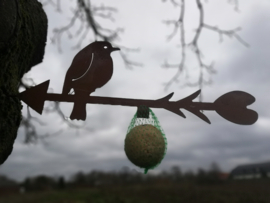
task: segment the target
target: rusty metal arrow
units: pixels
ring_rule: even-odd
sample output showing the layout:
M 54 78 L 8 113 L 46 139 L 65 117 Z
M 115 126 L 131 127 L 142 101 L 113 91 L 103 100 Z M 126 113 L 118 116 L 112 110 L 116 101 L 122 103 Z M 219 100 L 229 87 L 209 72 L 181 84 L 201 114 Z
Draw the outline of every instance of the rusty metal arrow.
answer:
M 123 98 L 100 97 L 98 96 L 88 96 L 86 100 L 87 103 L 109 105 L 135 106 L 138 107 L 143 105 L 148 107 L 155 108 L 163 108 L 185 118 L 186 118 L 182 111 L 180 109 L 184 109 L 194 114 L 206 122 L 210 124 L 210 120 L 200 111 L 205 110 L 214 110 L 221 116 L 231 122 L 238 124 L 246 125 L 250 125 L 256 122 L 258 118 L 258 114 L 254 111 L 245 107 L 255 102 L 255 98 L 251 95 L 245 92 L 240 91 L 236 91 L 230 92 L 221 96 L 213 103 L 193 102 L 193 100 L 199 95 L 201 91 L 199 90 L 184 99 L 176 101 L 169 101 L 174 93 L 170 93 L 170 94 L 160 99 L 154 100 L 129 99 Z M 80 98 L 76 97 L 76 95 L 67 95 L 51 93 L 47 93 L 49 85 L 49 80 L 48 80 L 36 86 L 26 90 L 19 95 L 21 100 L 23 101 L 34 110 L 40 114 L 42 114 L 43 109 L 45 101 L 74 102 L 78 101 Z

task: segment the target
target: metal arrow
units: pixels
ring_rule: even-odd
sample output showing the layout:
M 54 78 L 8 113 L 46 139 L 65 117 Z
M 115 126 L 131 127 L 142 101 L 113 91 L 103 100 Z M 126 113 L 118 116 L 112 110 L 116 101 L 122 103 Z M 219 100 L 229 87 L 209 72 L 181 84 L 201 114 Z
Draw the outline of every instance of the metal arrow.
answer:
M 255 98 L 251 95 L 245 92 L 241 91 L 235 91 L 227 93 L 218 98 L 214 103 L 198 102 L 193 102 L 193 100 L 199 95 L 201 91 L 199 90 L 183 99 L 176 101 L 169 101 L 174 93 L 170 93 L 170 94 L 162 98 L 155 100 L 130 99 L 122 98 L 101 97 L 97 96 L 88 96 L 84 99 L 87 103 L 109 105 L 135 106 L 138 107 L 143 105 L 148 107 L 155 108 L 161 108 L 165 109 L 185 118 L 186 118 L 182 111 L 179 109 L 184 109 L 194 114 L 206 122 L 210 124 L 210 120 L 200 111 L 205 110 L 210 110 L 215 111 L 221 116 L 231 122 L 238 124 L 246 125 L 250 125 L 256 122 L 258 118 L 258 114 L 254 111 L 245 107 L 255 102 Z M 20 93 L 19 97 L 23 101 L 34 110 L 40 114 L 42 114 L 45 100 L 46 101 L 73 102 L 73 103 L 81 99 L 75 96 L 77 95 L 67 95 L 51 93 L 47 93 L 49 85 L 49 80 L 48 80 L 36 86 L 26 90 Z

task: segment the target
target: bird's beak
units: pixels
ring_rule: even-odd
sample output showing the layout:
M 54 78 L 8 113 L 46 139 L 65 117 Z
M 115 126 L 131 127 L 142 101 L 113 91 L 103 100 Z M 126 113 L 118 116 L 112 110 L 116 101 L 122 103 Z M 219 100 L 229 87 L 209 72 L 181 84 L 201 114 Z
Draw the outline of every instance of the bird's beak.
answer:
M 115 51 L 119 51 L 121 49 L 119 48 L 115 47 L 117 48 L 113 47 L 111 50 L 111 52 Z

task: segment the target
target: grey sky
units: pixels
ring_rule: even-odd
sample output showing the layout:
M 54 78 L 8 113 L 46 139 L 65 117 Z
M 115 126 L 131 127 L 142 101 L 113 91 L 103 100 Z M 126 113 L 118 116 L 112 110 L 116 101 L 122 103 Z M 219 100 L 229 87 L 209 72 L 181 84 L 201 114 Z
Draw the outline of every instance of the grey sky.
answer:
M 205 111 L 212 124 L 208 124 L 190 113 L 182 110 L 188 118 L 184 119 L 166 110 L 158 109 L 152 109 L 157 116 L 166 134 L 168 142 L 167 154 L 161 164 L 151 173 L 170 169 L 172 165 L 177 165 L 184 170 L 201 168 L 208 168 L 212 161 L 216 161 L 224 171 L 229 171 L 238 164 L 270 161 L 270 113 L 269 106 L 270 102 L 269 89 L 270 64 L 269 59 L 270 7 L 269 1 L 261 0 L 257 1 L 247 0 L 239 1 L 240 12 L 234 12 L 232 7 L 224 0 L 205 3 L 206 22 L 211 25 L 217 25 L 221 28 L 230 29 L 240 26 L 244 29 L 238 34 L 250 44 L 250 48 L 246 48 L 234 39 L 224 37 L 223 43 L 219 43 L 219 35 L 211 31 L 204 30 L 199 43 L 207 62 L 214 60 L 217 74 L 213 75 L 213 85 L 204 87 L 203 92 L 204 101 L 212 102 L 220 96 L 235 89 L 245 91 L 256 97 L 256 102 L 249 107 L 259 113 L 259 119 L 254 125 L 248 126 L 237 125 L 229 122 L 214 112 Z M 103 170 L 120 170 L 124 165 L 141 172 L 141 170 L 127 160 L 124 150 L 124 140 L 129 123 L 137 108 L 115 106 L 87 105 L 88 115 L 86 123 L 76 121 L 76 124 L 84 125 L 91 131 L 80 130 L 78 134 L 75 129 L 71 129 L 62 123 L 58 115 L 52 114 L 39 115 L 32 111 L 32 115 L 41 119 L 48 124 L 39 128 L 42 133 L 52 133 L 64 128 L 63 134 L 46 139 L 47 144 L 23 145 L 24 133 L 23 129 L 19 129 L 13 152 L 5 163 L 0 168 L 0 173 L 22 181 L 25 177 L 44 173 L 51 175 L 69 175 L 80 170 L 87 172 L 94 169 Z M 105 5 L 109 4 L 118 8 L 118 12 L 115 16 L 115 23 L 101 21 L 107 26 L 125 27 L 125 31 L 117 43 L 129 47 L 140 48 L 141 52 L 129 54 L 132 60 L 143 63 L 144 67 L 136 67 L 132 70 L 127 70 L 118 52 L 112 54 L 114 62 L 114 74 L 111 80 L 103 87 L 95 91 L 92 95 L 144 99 L 159 99 L 174 91 L 174 95 L 171 100 L 178 100 L 196 91 L 198 87 L 179 88 L 185 83 L 185 76 L 180 77 L 181 82 L 173 85 L 165 92 L 162 84 L 169 81 L 175 73 L 174 69 L 166 70 L 160 67 L 165 60 L 175 63 L 180 61 L 180 49 L 176 48 L 180 44 L 178 35 L 170 42 L 165 41 L 167 36 L 173 29 L 162 24 L 161 20 L 177 19 L 179 15 L 179 10 L 174 8 L 169 2 L 165 3 L 158 1 L 103 1 Z M 63 14 L 56 13 L 53 7 L 45 7 L 49 20 L 49 28 L 47 46 L 43 63 L 33 68 L 27 76 L 32 77 L 37 84 L 50 79 L 50 87 L 56 92 L 61 92 L 65 74 L 74 56 L 79 51 L 70 49 L 76 44 L 76 39 L 68 39 L 65 34 L 62 39 L 63 54 L 59 54 L 56 47 L 51 43 L 52 29 L 68 22 L 69 17 L 70 1 L 65 1 L 62 5 Z M 197 25 L 198 14 L 194 2 L 188 1 L 186 27 L 187 25 L 186 39 L 190 40 Z M 187 62 L 191 81 L 195 80 L 198 74 L 197 63 L 190 53 Z M 60 104 L 66 116 L 70 115 L 72 104 Z M 89 38 L 85 40 L 82 48 L 94 40 Z M 22 112 L 26 112 L 25 104 Z M 98 0 L 92 3 L 100 4 Z

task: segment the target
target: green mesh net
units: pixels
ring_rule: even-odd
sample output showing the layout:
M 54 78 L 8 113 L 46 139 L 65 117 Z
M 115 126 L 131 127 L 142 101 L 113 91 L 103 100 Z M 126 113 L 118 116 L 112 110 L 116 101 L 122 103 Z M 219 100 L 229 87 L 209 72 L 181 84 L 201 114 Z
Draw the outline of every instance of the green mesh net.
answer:
M 147 174 L 148 170 L 156 168 L 161 162 L 165 156 L 165 155 L 167 151 L 167 140 L 164 132 L 158 120 L 158 119 L 151 109 L 145 106 L 140 106 L 131 121 L 127 131 L 127 135 L 131 130 L 137 126 L 144 125 L 151 125 L 155 127 L 162 135 L 163 139 L 162 142 L 166 144 L 165 145 L 164 151 L 162 148 L 162 153 L 163 153 L 162 157 L 158 163 L 153 166 L 144 168 L 144 173 Z M 150 140 L 147 142 L 151 142 L 151 140 Z

